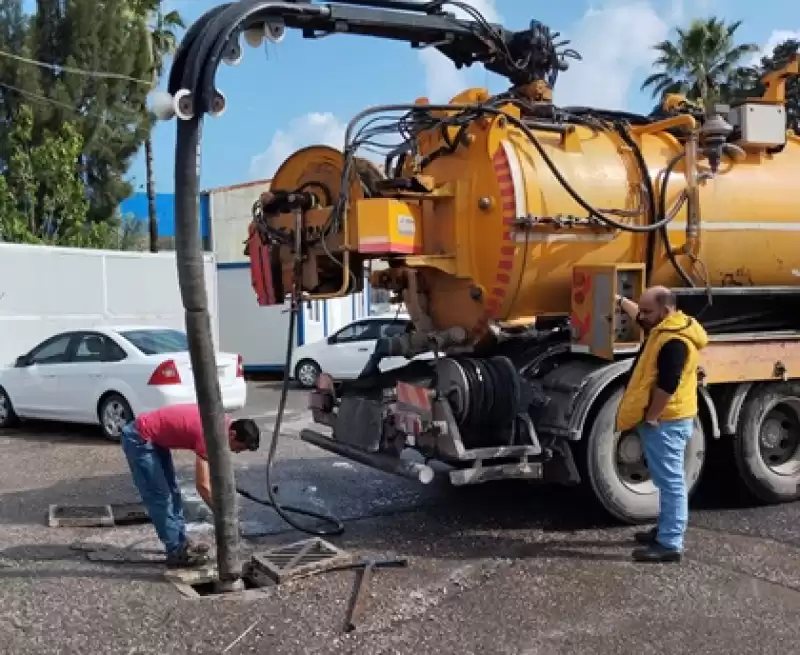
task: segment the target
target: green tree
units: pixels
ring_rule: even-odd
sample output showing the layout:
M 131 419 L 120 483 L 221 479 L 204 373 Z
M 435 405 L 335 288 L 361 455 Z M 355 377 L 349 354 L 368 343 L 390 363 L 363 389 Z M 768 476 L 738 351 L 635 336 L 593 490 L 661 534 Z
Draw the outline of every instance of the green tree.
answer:
M 762 74 L 784 67 L 792 57 L 800 52 L 800 41 L 791 39 L 777 45 L 771 56 L 762 58 L 760 69 Z M 800 136 L 800 78 L 792 76 L 786 80 L 786 98 L 787 126 Z
M 36 130 L 34 113 L 30 106 L 21 105 L 14 115 L 4 139 L 11 154 L 5 162 L 0 184 L 0 240 L 15 242 L 82 247 L 108 247 L 114 242 L 116 225 L 111 221 L 93 223 L 87 220 L 89 205 L 83 180 L 75 165 L 83 149 L 83 140 L 75 125 L 66 121 L 56 132 L 43 131 L 38 142 L 33 139 Z
M 185 28 L 185 24 L 179 12 L 173 10 L 164 14 L 161 0 L 142 0 L 137 10 L 141 13 L 146 23 L 149 37 L 149 50 L 153 81 L 153 87 L 157 86 L 162 77 L 166 58 L 173 54 L 177 47 L 177 30 Z M 149 244 L 151 252 L 158 252 L 158 228 L 155 198 L 154 160 L 152 138 L 152 131 L 155 126 L 155 119 L 145 110 L 150 128 L 144 140 L 146 175 L 146 190 L 148 201 L 148 214 Z
M 702 20 L 694 20 L 687 29 L 677 29 L 677 37 L 674 41 L 666 40 L 653 46 L 658 54 L 653 66 L 658 70 L 646 78 L 641 86 L 642 90 L 650 90 L 654 98 L 660 98 L 669 93 L 682 93 L 692 100 L 700 100 L 707 108 L 715 102 L 725 102 L 748 74 L 747 69 L 739 64 L 747 55 L 758 51 L 756 44 L 736 44 L 735 34 L 741 24 L 741 20 L 728 24 L 719 19 L 713 17 Z
M 45 129 L 54 133 L 63 122 L 71 122 L 84 140 L 78 163 L 85 186 L 89 220 L 93 223 L 113 222 L 121 201 L 131 195 L 133 189 L 124 178 L 150 130 L 150 124 L 140 109 L 145 105 L 151 70 L 148 30 L 141 19 L 131 14 L 129 1 L 122 0 L 38 0 L 36 13 L 33 17 L 29 37 L 34 58 L 52 65 L 48 67 L 27 66 L 29 74 L 38 74 L 41 93 L 52 102 L 37 104 L 33 140 L 40 140 Z M 71 71 L 66 67 L 90 72 L 82 75 Z M 113 73 L 116 77 L 95 74 L 91 72 Z

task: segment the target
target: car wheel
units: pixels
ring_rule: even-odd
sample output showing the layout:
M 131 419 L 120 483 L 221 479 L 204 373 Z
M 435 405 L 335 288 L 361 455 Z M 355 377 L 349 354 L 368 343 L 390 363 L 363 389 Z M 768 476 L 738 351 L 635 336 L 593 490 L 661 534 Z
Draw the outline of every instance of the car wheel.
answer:
M 4 388 L 0 386 L 0 429 L 13 427 L 17 420 L 17 416 L 14 410 L 10 398 Z
M 302 387 L 307 389 L 314 388 L 321 373 L 321 368 L 315 361 L 308 359 L 299 361 L 295 368 L 295 378 Z
M 112 393 L 102 398 L 98 412 L 102 433 L 107 439 L 117 442 L 121 441 L 122 429 L 133 420 L 134 416 L 129 404 L 124 397 L 116 393 Z

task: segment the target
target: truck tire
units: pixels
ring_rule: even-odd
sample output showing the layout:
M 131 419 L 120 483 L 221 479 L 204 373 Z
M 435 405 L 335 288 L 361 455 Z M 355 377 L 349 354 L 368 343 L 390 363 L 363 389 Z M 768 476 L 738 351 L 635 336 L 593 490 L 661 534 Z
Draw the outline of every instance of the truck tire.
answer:
M 754 499 L 769 504 L 794 501 L 800 499 L 800 383 L 795 382 L 761 384 L 750 392 L 744 402 L 733 441 L 734 458 L 740 478 L 746 489 Z
M 616 413 L 624 390 L 618 389 L 606 398 L 596 415 L 588 431 L 585 454 L 586 470 L 592 492 L 599 503 L 610 515 L 621 522 L 633 524 L 651 521 L 658 516 L 659 502 L 658 492 L 649 476 L 639 440 L 635 435 L 626 436 L 625 441 L 615 430 Z M 695 431 L 686 449 L 685 462 L 686 481 L 690 496 L 695 490 L 703 468 L 705 453 L 705 434 L 699 419 L 695 419 Z

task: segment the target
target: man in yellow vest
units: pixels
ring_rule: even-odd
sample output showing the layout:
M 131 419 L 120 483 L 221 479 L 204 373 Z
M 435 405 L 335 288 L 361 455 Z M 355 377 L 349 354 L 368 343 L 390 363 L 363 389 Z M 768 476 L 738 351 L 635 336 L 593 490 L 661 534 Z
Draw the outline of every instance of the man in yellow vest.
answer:
M 700 350 L 708 344 L 708 335 L 696 320 L 677 310 L 674 293 L 664 287 L 651 287 L 643 293 L 638 304 L 628 299 L 617 296 L 620 309 L 639 322 L 647 334 L 646 340 L 632 367 L 630 378 L 618 409 L 616 427 L 619 432 L 636 431 L 640 438 L 651 476 L 660 496 L 658 524 L 653 530 L 636 534 L 636 541 L 644 546 L 633 551 L 634 560 L 645 562 L 679 562 L 682 556 L 684 535 L 688 522 L 688 496 L 684 473 L 684 454 L 694 429 L 694 421 L 698 411 L 697 390 L 697 370 Z

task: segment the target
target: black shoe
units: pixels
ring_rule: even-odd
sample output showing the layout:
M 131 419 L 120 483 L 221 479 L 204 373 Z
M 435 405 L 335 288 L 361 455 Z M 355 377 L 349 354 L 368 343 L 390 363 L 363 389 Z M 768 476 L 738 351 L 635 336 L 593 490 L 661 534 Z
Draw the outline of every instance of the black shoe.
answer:
M 207 554 L 190 549 L 186 543 L 184 546 L 176 552 L 167 554 L 166 562 L 167 568 L 173 569 L 176 568 L 196 568 L 201 567 L 207 564 L 209 560 Z
M 642 531 L 634 533 L 634 540 L 638 543 L 647 546 L 652 545 L 657 543 L 657 529 L 655 527 L 648 531 Z
M 634 560 L 638 562 L 657 563 L 676 563 L 681 561 L 682 557 L 681 551 L 667 548 L 657 543 L 656 543 L 634 550 L 632 554 Z

